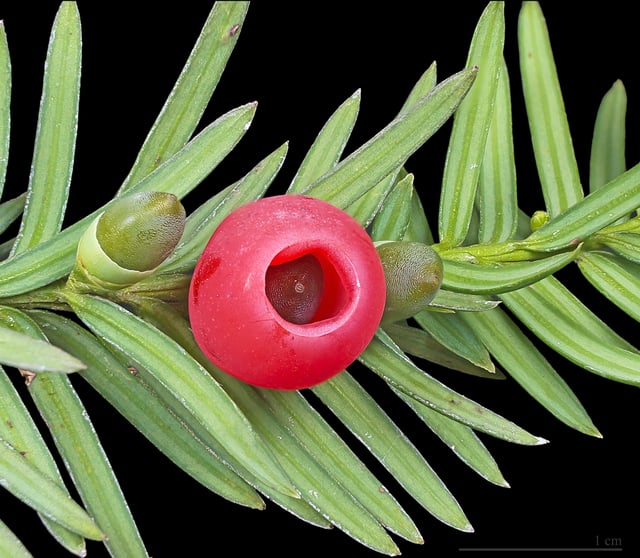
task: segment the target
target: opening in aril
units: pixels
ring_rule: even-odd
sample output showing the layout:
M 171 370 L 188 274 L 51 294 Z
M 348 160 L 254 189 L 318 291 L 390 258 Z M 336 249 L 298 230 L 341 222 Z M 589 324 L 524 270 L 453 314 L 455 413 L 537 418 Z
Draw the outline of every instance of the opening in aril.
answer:
M 272 305 L 281 316 L 288 321 L 295 324 L 306 324 L 312 322 L 321 302 L 324 289 L 324 275 L 322 266 L 316 257 L 310 253 L 296 259 L 278 265 L 270 265 L 266 272 L 265 283 L 266 294 Z

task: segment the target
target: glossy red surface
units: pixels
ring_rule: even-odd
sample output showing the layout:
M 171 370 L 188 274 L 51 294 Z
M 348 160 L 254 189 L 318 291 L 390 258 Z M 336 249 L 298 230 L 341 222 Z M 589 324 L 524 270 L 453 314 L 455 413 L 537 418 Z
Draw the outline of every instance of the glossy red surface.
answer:
M 337 374 L 354 361 L 373 337 L 384 310 L 386 287 L 383 268 L 372 241 L 360 224 L 345 212 L 321 200 L 300 195 L 282 195 L 265 198 L 238 208 L 224 220 L 213 234 L 194 271 L 189 296 L 190 320 L 196 340 L 209 359 L 225 372 L 254 385 L 279 389 L 300 389 L 313 386 Z M 284 293 L 288 286 L 268 284 L 267 275 L 291 280 L 288 290 L 310 292 L 318 299 L 310 301 L 307 295 L 291 304 L 305 304 L 304 312 L 281 309 L 288 304 L 277 294 L 278 311 L 267 295 L 267 288 Z M 323 273 L 320 280 L 312 273 L 305 275 L 308 260 Z M 272 273 L 282 263 L 299 271 L 284 274 Z M 304 323 L 295 323 L 282 316 L 302 315 Z M 269 278 L 270 282 L 282 280 Z

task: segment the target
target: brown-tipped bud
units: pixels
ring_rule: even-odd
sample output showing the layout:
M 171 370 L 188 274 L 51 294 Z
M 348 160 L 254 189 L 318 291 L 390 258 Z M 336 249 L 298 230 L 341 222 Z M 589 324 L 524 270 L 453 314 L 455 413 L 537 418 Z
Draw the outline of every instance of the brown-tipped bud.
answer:
M 443 272 L 443 266 L 441 258 L 433 248 L 426 244 L 414 242 L 390 241 L 380 243 L 376 246 L 384 269 L 387 287 L 386 303 L 382 323 L 388 323 L 406 319 L 427 308 L 437 293 L 442 282 Z

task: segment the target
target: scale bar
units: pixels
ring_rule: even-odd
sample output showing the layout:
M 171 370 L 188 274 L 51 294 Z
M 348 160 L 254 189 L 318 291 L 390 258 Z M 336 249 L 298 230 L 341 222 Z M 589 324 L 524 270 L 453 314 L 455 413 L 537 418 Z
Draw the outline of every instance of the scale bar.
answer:
M 622 547 L 616 546 L 615 548 L 601 547 L 592 547 L 584 548 L 578 547 L 574 548 L 558 547 L 487 547 L 467 547 L 457 548 L 461 552 L 622 552 Z

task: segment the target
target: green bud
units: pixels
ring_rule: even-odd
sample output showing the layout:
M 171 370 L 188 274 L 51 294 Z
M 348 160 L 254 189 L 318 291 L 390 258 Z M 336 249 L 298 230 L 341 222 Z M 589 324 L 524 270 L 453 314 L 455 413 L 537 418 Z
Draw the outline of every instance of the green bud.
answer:
M 549 221 L 549 216 L 547 212 L 542 210 L 539 210 L 534 212 L 530 219 L 530 225 L 532 232 L 536 231 L 544 225 Z
M 387 286 L 386 304 L 382 322 L 390 323 L 408 318 L 427 308 L 437 293 L 442 282 L 443 272 L 442 260 L 436 251 L 428 245 L 416 242 L 387 241 L 375 244 L 384 269 Z
M 154 269 L 169 256 L 182 236 L 185 222 L 185 209 L 175 195 L 162 192 L 142 192 L 118 199 L 99 218 L 96 230 L 96 236 L 103 250 L 117 263 L 124 268 L 142 271 Z
M 182 236 L 185 223 L 185 209 L 175 195 L 162 192 L 141 192 L 120 198 L 92 222 L 81 238 L 78 245 L 76 269 L 73 274 L 76 281 L 81 276 L 84 283 L 88 281 L 107 288 L 120 288 L 134 283 L 150 275 L 172 252 Z

